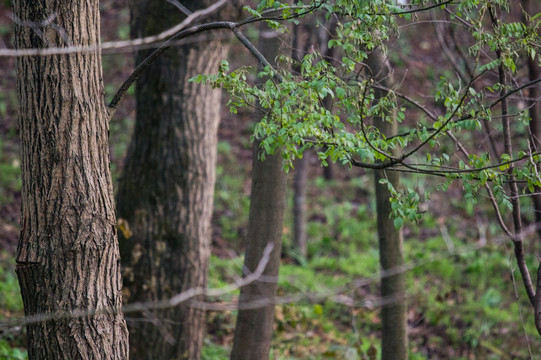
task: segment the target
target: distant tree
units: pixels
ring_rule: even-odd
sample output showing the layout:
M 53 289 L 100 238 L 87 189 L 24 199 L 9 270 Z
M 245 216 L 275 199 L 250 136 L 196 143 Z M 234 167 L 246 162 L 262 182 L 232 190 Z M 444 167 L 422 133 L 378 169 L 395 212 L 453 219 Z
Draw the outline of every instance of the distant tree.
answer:
M 307 244 L 307 238 L 306 199 L 306 184 L 308 176 L 309 166 L 309 157 L 310 153 L 307 152 L 300 158 L 295 161 L 295 167 L 293 179 L 293 240 L 294 252 L 303 258 L 306 258 Z M 291 56 L 296 65 L 292 67 L 294 72 L 300 73 L 300 62 L 305 55 L 309 52 L 309 48 L 314 44 L 313 40 L 314 34 L 312 27 L 307 22 L 303 22 L 292 29 L 292 52 Z
M 324 59 L 332 63 L 333 53 L 333 49 L 328 46 L 329 41 L 335 32 L 336 22 L 334 18 L 327 21 L 323 16 L 315 16 L 299 21 L 301 22 L 292 28 L 292 52 L 291 56 L 293 61 L 292 71 L 299 76 L 301 72 L 300 64 L 305 55 L 315 51 L 319 51 Z M 294 252 L 298 253 L 301 257 L 306 257 L 307 253 L 307 240 L 306 185 L 308 178 L 310 160 L 311 156 L 311 152 L 305 152 L 303 156 L 295 161 L 295 167 L 293 181 L 293 238 Z M 326 180 L 331 180 L 333 177 L 333 172 L 332 163 L 328 163 L 323 169 L 323 174 Z M 322 99 L 322 104 L 326 109 L 331 110 L 332 106 L 332 97 L 329 95 Z
M 157 301 L 167 299 L 178 293 L 197 287 L 206 287 L 211 237 L 211 220 L 215 179 L 217 131 L 220 118 L 221 92 L 189 81 L 192 76 L 217 70 L 220 61 L 227 56 L 228 44 L 216 39 L 215 34 L 208 34 L 207 38 L 174 47 L 154 61 L 136 84 L 136 118 L 135 129 L 119 184 L 117 202 L 119 218 L 130 227 L 120 239 L 125 291 L 128 303 Z M 130 357 L 134 359 L 199 359 L 204 336 L 205 312 L 192 306 L 188 303 L 172 308 L 142 311 L 133 322 L 128 322 L 130 333 Z M 181 22 L 185 15 L 169 2 L 163 1 L 135 0 L 130 3 L 132 37 L 136 39 L 157 34 Z M 211 5 L 213 1 L 184 1 L 182 6 L 192 11 Z M 153 50 L 137 51 L 136 63 L 141 64 Z

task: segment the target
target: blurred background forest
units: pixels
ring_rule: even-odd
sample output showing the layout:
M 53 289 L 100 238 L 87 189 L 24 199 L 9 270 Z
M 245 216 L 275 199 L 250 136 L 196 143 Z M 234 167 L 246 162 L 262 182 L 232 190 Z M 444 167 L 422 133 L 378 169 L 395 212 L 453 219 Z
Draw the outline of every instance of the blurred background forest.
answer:
M 464 190 L 454 182 L 446 193 L 436 193 L 422 204 L 423 216 L 419 222 L 404 222 L 404 253 L 407 270 L 408 327 L 411 359 L 526 359 L 541 353 L 541 341 L 535 327 L 532 311 L 520 280 L 511 242 L 502 232 L 489 201 L 464 201 Z M 373 177 L 371 171 L 334 164 L 325 170 L 313 153 L 308 155 L 308 179 L 306 183 L 307 255 L 300 254 L 293 240 L 293 180 L 295 169 L 289 173 L 288 207 L 286 211 L 272 350 L 272 359 L 376 359 L 379 350 L 380 313 L 382 302 L 379 290 L 379 262 Z M 241 273 L 250 201 L 253 113 L 243 110 L 233 115 L 223 105 L 219 130 L 217 175 L 212 222 L 212 254 L 209 267 L 209 287 L 218 288 L 234 282 Z M 23 316 L 22 302 L 17 281 L 14 258 L 20 229 L 19 224 L 21 191 L 15 64 L 14 57 L 0 57 L 0 322 Z M 471 45 L 458 39 L 463 49 L 450 48 L 454 34 L 446 27 L 430 20 L 432 15 L 430 11 L 418 15 L 416 23 L 401 27 L 401 37 L 389 43 L 389 59 L 395 71 L 394 78 L 410 94 L 423 94 L 432 89 L 442 76 L 454 78 L 457 70 L 448 65 L 450 61 L 460 61 L 456 53 Z M 215 310 L 206 311 L 207 334 L 204 341 L 202 359 L 226 359 L 231 350 L 236 312 L 230 305 L 237 292 L 215 299 Z M 135 114 L 134 91 L 130 91 L 110 123 L 111 168 L 116 187 L 133 129 Z M 130 39 L 128 2 L 104 0 L 101 4 L 102 41 Z M 133 53 L 108 50 L 102 55 L 107 101 L 134 68 Z M 21 328 L 0 328 L 0 359 L 25 359 L 25 331 Z M 0 48 L 12 47 L 13 34 L 9 0 L 0 3 Z M 444 180 L 409 173 L 401 177 L 402 187 L 420 190 L 434 187 Z M 241 65 L 256 65 L 256 60 L 232 37 L 229 63 L 233 69 Z M 541 251 L 538 236 L 534 230 L 525 236 L 526 261 L 535 272 L 536 255 Z M 529 198 L 523 198 L 523 216 L 526 224 L 535 224 L 533 204 Z M 244 31 L 256 43 L 259 27 L 253 26 Z M 526 62 L 518 63 L 517 77 L 526 76 Z M 471 142 L 485 148 L 488 140 L 471 138 Z M 354 280 L 357 286 L 347 286 Z M 224 105 L 229 97 L 224 94 Z

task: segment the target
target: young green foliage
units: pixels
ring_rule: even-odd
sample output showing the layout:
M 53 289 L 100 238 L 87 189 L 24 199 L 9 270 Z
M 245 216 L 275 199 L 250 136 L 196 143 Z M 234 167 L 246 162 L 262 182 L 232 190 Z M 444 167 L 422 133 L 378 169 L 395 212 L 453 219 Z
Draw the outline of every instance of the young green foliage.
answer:
M 265 67 L 257 76 L 270 79 L 258 86 L 250 81 L 247 74 L 251 69 L 243 67 L 231 71 L 225 60 L 216 75 L 199 75 L 193 80 L 224 89 L 231 95 L 228 105 L 233 113 L 245 107 L 258 109 L 264 116 L 256 126 L 252 137 L 260 139 L 265 154 L 274 154 L 279 148 L 284 160 L 284 170 L 288 171 L 307 149 L 315 148 L 323 167 L 330 161 L 369 168 L 387 168 L 398 171 L 414 171 L 420 174 L 443 176 L 447 179 L 432 190 L 446 190 L 454 180 L 461 181 L 466 201 L 476 203 L 479 193 L 488 185 L 499 204 L 510 206 L 509 198 L 503 186 L 512 176 L 523 183 L 522 190 L 531 192 L 541 184 L 536 164 L 539 156 L 525 144 L 513 154 L 490 155 L 486 150 L 457 153 L 454 146 L 463 147 L 462 142 L 480 136 L 484 126 L 492 123 L 500 101 L 498 92 L 521 93 L 520 83 L 515 88 L 500 84 L 494 75 L 500 65 L 511 74 L 516 73 L 521 53 L 536 59 L 539 46 L 539 15 L 531 16 L 527 22 L 505 22 L 506 17 L 497 15 L 510 9 L 508 2 L 501 0 L 482 1 L 468 0 L 459 2 L 415 1 L 407 7 L 397 5 L 396 1 L 363 1 L 339 0 L 332 3 L 321 1 L 298 3 L 293 6 L 270 0 L 260 2 L 257 8 L 248 11 L 254 16 L 263 16 L 269 10 L 277 11 L 284 19 L 293 16 L 310 16 L 311 12 L 322 12 L 338 19 L 336 34 L 328 43 L 337 54 L 332 65 L 316 49 L 298 62 L 299 73 L 291 72 L 293 59 L 282 55 L 276 68 Z M 448 14 L 461 25 L 462 36 L 469 36 L 469 58 L 472 74 L 468 80 L 443 75 L 426 103 L 419 103 L 395 89 L 383 89 L 363 62 L 374 48 L 385 48 L 389 40 L 400 36 L 398 21 L 413 23 L 425 9 L 431 9 L 436 16 Z M 405 219 L 417 222 L 421 216 L 418 208 L 425 198 L 412 189 L 391 190 L 395 226 L 400 227 Z M 401 122 L 406 131 L 389 138 L 379 132 L 373 123 L 375 118 Z M 529 119 L 527 111 L 521 110 L 512 115 L 517 119 L 516 132 L 526 127 Z M 409 118 L 420 109 L 426 114 L 415 122 Z M 323 99 L 332 99 L 331 109 L 323 105 Z M 500 57 L 495 59 L 484 54 L 497 51 Z M 384 96 L 375 96 L 375 91 L 384 91 Z M 506 171 L 512 163 L 514 167 L 511 174 Z M 440 112 L 427 109 L 439 106 Z M 494 17 L 494 26 L 489 24 Z

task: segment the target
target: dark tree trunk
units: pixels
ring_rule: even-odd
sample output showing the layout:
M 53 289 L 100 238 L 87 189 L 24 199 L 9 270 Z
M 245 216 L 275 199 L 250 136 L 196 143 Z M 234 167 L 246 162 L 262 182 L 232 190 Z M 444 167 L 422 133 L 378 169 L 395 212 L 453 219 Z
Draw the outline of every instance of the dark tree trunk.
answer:
M 528 98 L 527 105 L 529 109 L 530 121 L 529 125 L 531 136 L 530 138 L 532 151 L 537 152 L 541 151 L 541 120 L 540 118 L 541 106 L 538 99 L 540 95 L 539 88 L 538 86 L 531 86 L 528 90 Z M 534 207 L 537 233 L 539 238 L 541 239 L 541 188 L 536 188 L 534 194 L 532 194 L 532 199 Z M 538 78 L 540 74 L 537 59 L 533 59 L 529 56 L 527 56 L 527 63 L 529 80 L 534 80 Z M 522 2 L 524 11 L 530 16 L 536 14 L 538 9 L 534 8 L 533 0 L 525 0 Z
M 194 287 L 206 287 L 211 233 L 211 220 L 215 179 L 217 132 L 220 116 L 221 91 L 189 82 L 189 78 L 198 74 L 216 72 L 220 61 L 227 55 L 226 47 L 221 42 L 208 40 L 172 48 L 153 63 L 136 84 L 136 124 L 119 187 L 117 200 L 119 218 L 126 220 L 133 235 L 128 238 L 121 236 L 121 249 L 126 298 L 130 303 L 163 300 Z M 133 322 L 129 322 L 131 359 L 199 359 L 204 335 L 205 312 L 186 303 L 174 308 L 145 312 L 137 315 Z M 131 5 L 132 19 L 132 37 L 153 35 L 180 22 L 183 16 L 176 7 L 164 1 L 134 0 Z M 184 5 L 191 11 L 210 5 L 210 1 L 183 1 Z M 148 54 L 148 50 L 137 53 L 136 62 L 141 62 Z
M 126 359 L 128 355 L 128 333 L 122 314 L 120 264 L 111 178 L 109 168 L 108 127 L 108 112 L 105 104 L 100 52 L 96 50 L 92 53 L 25 57 L 17 57 L 17 79 L 22 167 L 22 203 L 21 236 L 17 253 L 17 270 L 26 316 L 46 315 L 47 319 L 27 325 L 29 359 Z M 13 1 L 14 15 L 19 20 L 14 27 L 16 48 L 42 48 L 50 46 L 83 45 L 95 45 L 99 43 L 99 2 L 95 0 L 84 1 L 18 1 Z M 56 15 L 49 25 L 41 26 L 52 14 Z M 85 316 L 73 316 L 73 312 L 80 312 Z
M 264 161 L 259 161 L 259 142 L 255 140 L 254 145 L 252 178 L 251 199 L 249 218 L 249 225 L 244 264 L 245 271 L 254 272 L 261 259 L 265 248 L 269 243 L 274 245 L 269 261 L 263 274 L 264 280 L 255 282 L 241 289 L 236 327 L 231 359 L 236 360 L 257 360 L 268 359 L 270 350 L 273 329 L 274 311 L 275 306 L 273 302 L 277 287 L 277 279 L 279 271 L 286 192 L 286 176 L 282 169 L 282 159 L 280 155 L 266 156 Z M 267 59 L 274 59 L 279 52 L 280 43 L 278 37 L 266 38 L 260 37 L 260 50 Z M 252 309 L 243 309 L 243 305 L 258 300 L 266 300 L 270 303 Z
M 403 241 L 402 232 L 394 227 L 393 221 L 389 216 L 391 212 L 391 205 L 389 200 L 391 196 L 386 184 L 380 184 L 379 179 L 387 179 L 395 188 L 399 186 L 399 174 L 393 171 L 377 170 L 375 174 L 376 203 L 377 207 L 377 221 L 381 268 L 383 273 L 381 281 L 381 293 L 383 300 L 389 302 L 382 305 L 382 360 L 408 360 L 407 329 L 407 307 L 405 299 L 405 289 L 406 283 L 405 272 L 400 268 L 404 265 L 403 252 Z M 376 81 L 388 88 L 392 87 L 389 65 L 383 53 L 379 50 L 375 50 L 366 61 Z M 381 119 L 375 119 L 376 125 L 382 133 L 388 136 L 397 133 L 397 121 L 388 122 Z M 386 95 L 383 91 L 376 90 L 376 97 L 380 98 Z M 391 270 L 391 275 L 384 273 Z

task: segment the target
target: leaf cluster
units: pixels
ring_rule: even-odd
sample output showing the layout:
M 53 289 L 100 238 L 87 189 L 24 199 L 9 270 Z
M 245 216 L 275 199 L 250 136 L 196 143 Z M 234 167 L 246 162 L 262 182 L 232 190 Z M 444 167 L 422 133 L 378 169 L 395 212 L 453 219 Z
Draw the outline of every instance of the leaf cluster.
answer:
M 284 171 L 290 171 L 296 158 L 301 158 L 308 149 L 315 149 L 323 166 L 330 161 L 352 166 L 406 171 L 445 177 L 436 190 L 446 191 L 451 183 L 461 181 L 467 201 L 476 202 L 480 191 L 488 185 L 499 204 L 509 207 L 510 201 L 503 186 L 510 181 L 519 181 L 525 191 L 532 192 L 541 185 L 537 168 L 538 154 L 526 146 L 514 154 L 491 154 L 487 151 L 456 154 L 455 148 L 481 134 L 484 124 L 494 123 L 496 106 L 505 98 L 523 89 L 500 83 L 493 75 L 501 66 L 511 74 L 516 73 L 522 54 L 538 60 L 540 14 L 528 18 L 523 22 L 506 22 L 501 14 L 509 8 L 508 2 L 500 0 L 483 1 L 467 0 L 456 3 L 431 1 L 413 2 L 407 9 L 392 1 L 356 1 L 344 0 L 297 3 L 293 6 L 276 1 L 268 0 L 249 10 L 252 16 L 263 16 L 267 11 L 278 10 L 284 20 L 294 15 L 307 16 L 316 11 L 338 20 L 335 36 L 327 43 L 339 55 L 332 59 L 325 58 L 316 50 L 306 55 L 298 62 L 287 56 L 280 56 L 276 67 L 267 66 L 256 76 L 267 81 L 253 82 L 248 74 L 252 69 L 245 67 L 231 70 L 227 61 L 222 62 L 218 74 L 200 75 L 191 80 L 225 89 L 230 95 L 228 106 L 233 113 L 242 108 L 254 108 L 262 115 L 252 136 L 260 141 L 264 156 L 279 151 L 284 159 Z M 469 58 L 473 74 L 466 84 L 463 79 L 442 76 L 435 88 L 431 99 L 422 104 L 393 88 L 386 88 L 366 64 L 366 60 L 377 47 L 386 51 L 388 41 L 400 36 L 398 23 L 417 21 L 416 13 L 428 8 L 458 21 L 468 30 L 462 35 L 470 37 Z M 430 192 L 420 195 L 414 189 L 396 190 L 389 184 L 392 196 L 393 214 L 397 228 L 402 225 L 402 219 L 419 220 L 419 204 L 430 196 Z M 406 131 L 395 135 L 382 133 L 377 121 L 400 122 Z M 515 132 L 528 125 L 529 116 L 526 108 L 513 115 L 517 120 Z M 414 111 L 421 110 L 427 115 L 419 118 Z M 427 109 L 435 107 L 441 109 L 440 113 Z M 496 52 L 496 58 L 486 54 Z M 455 146 L 447 146 L 450 140 Z

